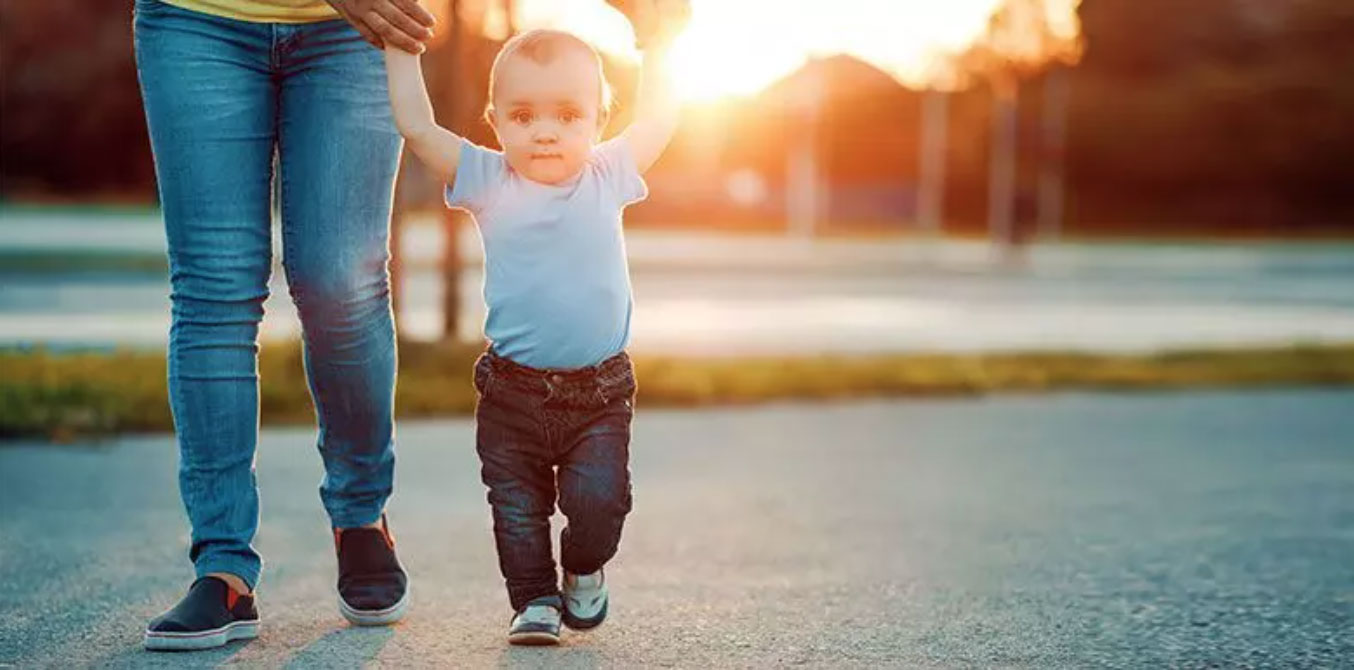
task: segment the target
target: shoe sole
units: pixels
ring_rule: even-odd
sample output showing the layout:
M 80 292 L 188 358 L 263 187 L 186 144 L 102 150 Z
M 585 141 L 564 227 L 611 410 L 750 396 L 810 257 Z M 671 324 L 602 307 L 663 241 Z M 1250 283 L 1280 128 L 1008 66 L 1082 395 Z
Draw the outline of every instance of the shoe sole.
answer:
M 562 613 L 562 621 L 564 625 L 573 630 L 580 631 L 584 631 L 593 629 L 601 625 L 607 617 L 609 601 L 604 603 L 597 614 L 589 618 L 581 618 L 573 616 L 569 611 L 566 605 Z
M 234 640 L 253 639 L 258 636 L 259 622 L 255 621 L 237 621 L 217 629 L 194 632 L 167 632 L 145 631 L 144 645 L 147 650 L 162 651 L 184 651 L 210 649 L 223 646 Z
M 408 604 L 410 592 L 406 586 L 406 591 L 399 601 L 390 607 L 379 610 L 362 610 L 351 607 L 343 599 L 341 594 L 338 598 L 339 608 L 342 614 L 350 623 L 360 626 L 380 626 L 392 624 L 402 619 Z
M 560 641 L 559 636 L 544 632 L 524 632 L 522 633 L 510 633 L 508 637 L 509 644 L 523 646 L 549 646 L 558 645 Z

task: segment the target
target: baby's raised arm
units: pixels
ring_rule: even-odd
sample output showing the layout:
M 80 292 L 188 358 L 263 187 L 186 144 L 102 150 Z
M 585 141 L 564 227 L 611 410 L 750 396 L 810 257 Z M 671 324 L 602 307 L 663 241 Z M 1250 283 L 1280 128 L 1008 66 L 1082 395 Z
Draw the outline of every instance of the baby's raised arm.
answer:
M 666 59 L 669 45 L 685 24 L 690 12 L 687 0 L 609 0 L 627 15 L 635 29 L 644 56 L 634 117 L 630 126 L 622 133 L 631 149 L 635 165 L 642 174 L 659 158 L 676 131 L 680 116 L 680 107 L 671 86 Z
M 421 69 L 419 56 L 388 45 L 385 50 L 389 95 L 396 127 L 414 153 L 442 182 L 453 183 L 463 141 L 461 137 L 436 124 Z

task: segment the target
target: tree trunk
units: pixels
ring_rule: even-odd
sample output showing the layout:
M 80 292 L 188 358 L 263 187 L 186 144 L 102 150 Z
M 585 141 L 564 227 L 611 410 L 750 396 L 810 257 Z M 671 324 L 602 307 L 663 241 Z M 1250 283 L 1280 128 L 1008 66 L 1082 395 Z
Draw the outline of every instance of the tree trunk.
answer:
M 441 336 L 443 340 L 456 340 L 459 336 L 459 319 L 461 310 L 459 284 L 461 268 L 456 214 L 439 202 L 438 207 L 445 240 L 444 253 L 439 270 L 443 290 L 441 307 L 442 319 Z M 454 74 L 451 83 L 442 87 L 442 99 L 438 101 L 441 107 L 449 112 L 448 116 L 457 120 L 460 100 L 457 95 L 458 89 L 470 85 L 468 74 L 465 33 L 467 29 L 460 15 L 460 0 L 450 0 L 449 8 L 450 40 L 445 47 L 451 67 L 443 69 Z
M 407 189 L 404 184 L 407 171 L 405 167 L 405 157 L 402 153 L 394 189 L 389 234 L 389 248 L 390 258 L 389 265 L 391 306 L 395 329 L 397 336 L 401 333 L 404 275 L 402 247 L 402 235 L 403 223 L 407 209 Z
M 1064 216 L 1065 194 L 1065 182 L 1064 167 L 1066 118 L 1069 88 L 1069 75 L 1066 68 L 1054 65 L 1046 75 L 1044 86 L 1042 148 L 1040 166 L 1038 217 L 1038 230 L 1040 238 L 1055 241 L 1061 237 Z
M 988 226 L 992 241 L 1001 252 L 1011 252 L 1015 241 L 1016 152 L 1018 84 L 1014 76 L 998 75 L 993 84 L 993 109 L 989 179 Z

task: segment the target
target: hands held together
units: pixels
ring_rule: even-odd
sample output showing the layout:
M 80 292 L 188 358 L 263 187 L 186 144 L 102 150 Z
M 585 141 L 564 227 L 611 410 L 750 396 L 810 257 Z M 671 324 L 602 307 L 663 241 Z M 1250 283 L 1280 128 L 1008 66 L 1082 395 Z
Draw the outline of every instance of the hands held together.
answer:
M 426 42 L 433 37 L 434 16 L 416 0 L 325 0 L 373 46 L 382 49 L 389 44 L 413 54 L 422 54 L 426 49 Z M 666 45 L 678 34 L 690 19 L 690 0 L 605 0 L 630 20 L 639 48 Z
M 381 50 L 387 43 L 410 53 L 421 54 L 426 50 L 425 44 L 433 35 L 432 27 L 436 22 L 435 17 L 416 0 L 325 0 L 370 43 Z

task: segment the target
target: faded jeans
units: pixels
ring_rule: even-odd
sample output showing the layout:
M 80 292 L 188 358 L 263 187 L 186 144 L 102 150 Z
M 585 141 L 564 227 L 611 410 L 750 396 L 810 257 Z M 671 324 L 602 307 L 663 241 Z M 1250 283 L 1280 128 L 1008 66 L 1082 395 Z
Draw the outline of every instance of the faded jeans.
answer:
M 136 0 L 134 24 L 137 66 L 154 157 L 168 245 L 172 319 L 168 351 L 169 398 L 178 440 L 180 491 L 192 529 L 190 556 L 198 576 L 217 571 L 237 574 L 253 587 L 263 564 L 252 544 L 259 521 L 259 497 L 254 466 L 259 423 L 258 330 L 272 265 L 271 218 L 275 155 L 279 182 L 283 268 L 302 323 L 305 371 L 317 413 L 318 445 L 325 471 L 319 494 L 334 527 L 347 528 L 377 521 L 394 486 L 393 400 L 396 354 L 387 268 L 390 209 L 401 144 L 389 110 L 382 55 L 342 20 L 297 24 L 254 23 L 211 16 L 150 0 Z

